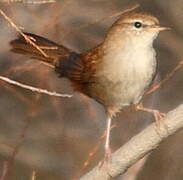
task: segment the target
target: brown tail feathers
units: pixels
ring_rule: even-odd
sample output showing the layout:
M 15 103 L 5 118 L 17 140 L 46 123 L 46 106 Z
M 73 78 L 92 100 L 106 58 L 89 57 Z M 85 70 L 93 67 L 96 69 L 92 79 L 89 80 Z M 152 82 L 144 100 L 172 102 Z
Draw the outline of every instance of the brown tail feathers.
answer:
M 17 53 L 26 55 L 32 58 L 40 60 L 50 64 L 55 65 L 55 60 L 69 55 L 71 51 L 65 47 L 58 44 L 54 42 L 40 36 L 34 34 L 28 33 L 23 33 L 26 35 L 30 37 L 37 46 L 42 49 L 47 56 L 47 57 L 42 54 L 41 52 L 28 42 L 20 35 L 17 39 L 11 41 L 10 44 L 12 48 L 11 51 Z

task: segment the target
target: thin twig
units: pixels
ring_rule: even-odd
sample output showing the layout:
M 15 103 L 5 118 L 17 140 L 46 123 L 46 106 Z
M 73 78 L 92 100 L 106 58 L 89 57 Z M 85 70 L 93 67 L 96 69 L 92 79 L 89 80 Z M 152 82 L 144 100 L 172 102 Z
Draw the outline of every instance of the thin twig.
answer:
M 119 16 L 127 12 L 129 12 L 139 7 L 139 4 L 135 4 L 135 5 L 131 7 L 126 9 L 113 14 L 109 16 L 98 19 L 97 19 L 93 22 L 78 26 L 77 26 L 71 30 L 67 31 L 69 32 L 64 33 L 63 39 L 71 33 L 76 31 L 74 30 L 77 30 L 85 28 L 92 25 L 96 24 L 105 20 L 108 18 L 111 18 Z
M 90 25 L 93 25 L 102 21 L 106 20 L 107 18 L 111 18 L 119 16 L 127 12 L 133 11 L 135 9 L 139 7 L 139 4 L 135 4 L 135 5 L 131 7 L 115 13 L 109 16 L 101 18 L 102 19 L 96 19 L 94 22 L 90 23 L 75 27 L 74 29 L 79 29 L 87 27 Z
M 44 57 L 48 58 L 49 57 L 39 46 L 35 44 L 33 39 L 30 37 L 24 34 L 21 30 L 8 16 L 0 9 L 0 13 L 9 23 L 13 28 L 23 36 L 25 40 L 39 51 Z
M 2 80 L 10 84 L 12 84 L 19 87 L 30 90 L 34 92 L 45 94 L 50 96 L 63 97 L 67 97 L 69 98 L 73 96 L 69 94 L 61 94 L 56 92 L 52 92 L 45 89 L 42 89 L 34 87 L 21 83 L 18 82 L 10 79 L 6 77 L 2 76 L 0 76 L 0 80 Z
M 0 180 L 5 180 L 5 177 L 6 179 L 8 172 L 8 170 L 9 166 L 8 168 L 8 163 L 9 162 L 5 161 L 4 160 L 2 170 L 0 178 Z
M 30 180 L 36 180 L 36 173 L 35 169 L 32 173 L 31 178 Z
M 165 78 L 159 83 L 155 85 L 145 93 L 145 95 L 149 94 L 153 92 L 158 89 L 172 77 L 183 65 L 183 60 L 181 60 L 178 64 L 171 72 L 167 74 Z

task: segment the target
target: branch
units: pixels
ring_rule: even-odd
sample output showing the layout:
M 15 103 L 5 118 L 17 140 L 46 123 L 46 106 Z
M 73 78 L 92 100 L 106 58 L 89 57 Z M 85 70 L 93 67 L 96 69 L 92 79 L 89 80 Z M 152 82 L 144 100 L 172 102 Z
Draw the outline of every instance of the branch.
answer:
M 31 91 L 39 93 L 44 94 L 51 96 L 61 97 L 65 97 L 69 98 L 73 96 L 69 94 L 64 94 L 58 93 L 54 91 L 49 91 L 45 89 L 38 88 L 24 84 L 13 80 L 3 76 L 0 76 L 0 80 L 4 81 L 8 83 L 22 88 L 27 89 Z
M 122 174 L 131 166 L 136 162 L 147 154 L 158 146 L 164 139 L 173 134 L 179 130 L 183 128 L 183 104 L 181 105 L 180 105 L 175 109 L 171 111 L 166 115 L 164 119 L 162 119 L 159 127 L 157 127 L 157 124 L 153 123 L 150 125 L 137 135 L 135 136 L 128 142 L 116 151 L 117 152 L 112 153 L 112 159 L 108 166 L 108 170 L 107 172 L 105 167 L 100 167 L 100 163 L 93 169 L 88 173 L 86 175 L 82 176 L 80 180 L 106 180 L 112 177 L 116 177 L 121 174 Z
M 106 17 L 100 18 L 101 19 L 96 19 L 96 20 L 90 23 L 87 23 L 79 26 L 75 26 L 75 27 L 71 29 L 73 30 L 68 30 L 65 34 L 64 32 L 64 36 L 63 38 L 67 37 L 69 34 L 73 33 L 77 30 L 79 30 L 85 28 L 89 26 L 91 26 L 95 24 L 99 23 L 107 19 L 116 17 L 121 15 L 127 12 L 133 11 L 133 10 L 138 8 L 140 5 L 138 4 L 133 5 L 132 7 L 128 8 L 125 9 L 115 13 Z
M 183 64 L 183 60 L 181 60 L 170 73 L 167 74 L 163 80 L 159 83 L 155 85 L 146 92 L 145 95 L 149 94 L 153 92 L 158 89 L 168 81 L 181 67 L 182 69 Z

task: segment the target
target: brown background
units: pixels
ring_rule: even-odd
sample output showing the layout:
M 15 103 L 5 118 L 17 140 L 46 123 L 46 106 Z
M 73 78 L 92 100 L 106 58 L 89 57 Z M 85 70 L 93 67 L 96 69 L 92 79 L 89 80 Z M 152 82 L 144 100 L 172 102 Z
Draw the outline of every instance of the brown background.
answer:
M 104 131 L 106 122 L 104 111 L 101 105 L 86 97 L 73 91 L 69 83 L 66 79 L 59 79 L 55 73 L 54 70 L 26 57 L 10 53 L 8 42 L 16 36 L 17 32 L 0 15 L 0 74 L 23 83 L 57 92 L 70 93 L 74 95 L 72 98 L 57 98 L 31 92 L 27 90 L 7 84 L 0 80 L 0 175 L 7 171 L 7 175 L 5 179 L 18 180 L 30 179 L 34 170 L 36 173 L 36 179 L 53 180 L 67 180 L 80 176 L 93 167 L 97 162 L 103 158 L 103 144 L 104 140 L 100 138 Z M 109 18 L 109 16 L 126 8 L 131 6 L 135 3 L 140 3 L 140 10 L 150 12 L 159 18 L 162 25 L 172 27 L 171 31 L 161 33 L 155 43 L 159 65 L 158 71 L 159 75 L 157 79 L 161 80 L 174 68 L 183 57 L 183 0 L 137 0 L 139 1 L 127 0 L 58 0 L 57 3 L 47 4 L 4 3 L 0 2 L 0 8 L 18 25 L 26 31 L 41 35 L 60 43 L 78 52 L 82 52 L 95 46 L 102 41 L 109 26 L 114 22 L 116 18 Z M 151 154 L 141 169 L 137 168 L 139 175 L 135 175 L 135 168 L 128 172 L 128 176 L 117 178 L 128 180 L 131 174 L 135 176 L 137 180 L 177 180 L 182 179 L 183 175 L 182 165 L 183 161 L 182 144 L 183 132 L 182 131 L 169 138 Z M 115 126 L 112 131 L 111 146 L 113 151 L 123 144 L 153 121 L 152 115 L 143 112 L 125 111 L 118 114 L 113 122 Z M 143 102 L 146 107 L 153 107 L 163 112 L 167 112 L 183 102 L 183 67 L 160 89 L 154 93 L 145 97 Z M 89 157 L 89 153 L 97 150 L 91 158 L 87 167 L 83 168 L 84 163 Z M 104 20 L 93 24 L 96 20 L 105 18 Z

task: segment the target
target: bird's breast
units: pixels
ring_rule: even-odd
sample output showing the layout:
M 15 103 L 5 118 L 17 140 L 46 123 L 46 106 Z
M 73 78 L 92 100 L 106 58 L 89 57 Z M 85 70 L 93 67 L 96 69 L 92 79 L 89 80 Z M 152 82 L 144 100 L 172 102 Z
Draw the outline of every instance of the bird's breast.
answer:
M 135 103 L 135 104 L 139 102 L 143 94 L 146 89 L 150 84 L 154 75 L 156 68 L 156 62 L 154 50 L 133 53 L 131 52 L 123 54 L 118 53 L 113 55 L 104 57 L 104 58 L 97 70 L 95 77 L 95 83 L 92 85 L 91 90 L 93 87 L 92 96 L 96 99 L 103 104 L 108 107 L 112 107 L 116 109 L 120 109 L 124 106 L 131 105 L 129 104 Z

